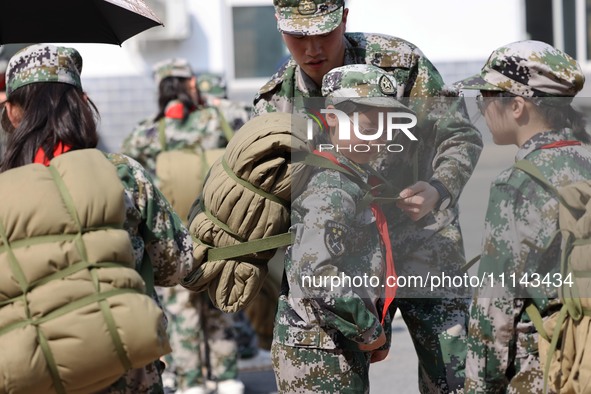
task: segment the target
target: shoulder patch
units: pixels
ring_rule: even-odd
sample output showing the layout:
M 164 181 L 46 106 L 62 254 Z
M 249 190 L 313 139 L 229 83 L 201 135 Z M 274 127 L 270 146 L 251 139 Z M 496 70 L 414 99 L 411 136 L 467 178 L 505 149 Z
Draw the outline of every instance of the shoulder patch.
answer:
M 339 257 L 344 255 L 346 249 L 345 245 L 345 241 L 347 237 L 349 231 L 348 227 L 340 223 L 330 220 L 326 220 L 325 225 L 324 242 L 327 249 L 329 253 L 332 257 Z

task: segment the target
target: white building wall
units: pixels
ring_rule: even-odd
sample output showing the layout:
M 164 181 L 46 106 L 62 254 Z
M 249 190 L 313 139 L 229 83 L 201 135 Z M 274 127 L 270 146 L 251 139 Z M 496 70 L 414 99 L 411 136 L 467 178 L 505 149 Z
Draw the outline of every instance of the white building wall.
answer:
M 348 0 L 349 16 L 347 27 L 349 31 L 367 31 L 385 33 L 403 38 L 418 46 L 432 62 L 466 61 L 486 59 L 492 50 L 504 44 L 526 38 L 525 31 L 524 2 L 520 0 L 384 0 Z

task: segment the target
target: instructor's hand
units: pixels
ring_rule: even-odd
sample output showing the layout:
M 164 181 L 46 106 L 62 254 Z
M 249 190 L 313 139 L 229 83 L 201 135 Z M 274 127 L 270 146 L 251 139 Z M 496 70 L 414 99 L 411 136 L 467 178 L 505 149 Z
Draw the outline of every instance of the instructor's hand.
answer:
M 400 194 L 401 199 L 396 202 L 397 207 L 401 209 L 414 221 L 418 221 L 434 209 L 440 196 L 437 190 L 427 182 L 420 181 L 401 191 Z
M 386 350 L 376 350 L 371 353 L 370 363 L 374 363 L 376 362 L 383 361 L 387 356 L 389 352 L 389 349 L 384 349 Z

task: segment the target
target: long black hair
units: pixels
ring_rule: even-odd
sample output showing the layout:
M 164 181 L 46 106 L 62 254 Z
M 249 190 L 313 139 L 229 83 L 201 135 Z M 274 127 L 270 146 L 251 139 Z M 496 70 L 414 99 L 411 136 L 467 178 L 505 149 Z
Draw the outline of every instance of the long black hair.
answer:
M 167 77 L 160 82 L 158 100 L 159 111 L 154 120 L 156 122 L 165 116 L 166 107 L 170 101 L 177 100 L 183 104 L 183 117 L 181 123 L 185 123 L 189 115 L 196 107 L 204 105 L 198 90 L 197 91 L 198 102 L 194 102 L 189 91 L 188 83 L 191 78 L 175 77 Z
M 561 107 L 558 107 L 542 103 L 537 106 L 538 111 L 551 128 L 558 130 L 564 128 L 570 128 L 577 139 L 582 142 L 588 144 L 591 142 L 591 137 L 586 129 L 586 123 L 584 115 L 570 105 Z
M 7 120 L 6 109 L 2 116 L 2 125 L 7 135 L 5 153 L 0 168 L 1 172 L 24 165 L 32 163 L 39 148 L 43 149 L 48 159 L 52 159 L 55 147 L 61 142 L 73 150 L 91 148 L 95 148 L 98 143 L 97 123 L 99 116 L 97 108 L 85 95 L 82 90 L 72 85 L 61 83 L 35 83 L 21 87 L 10 94 L 7 102 L 22 109 L 23 113 L 21 123 L 16 128 Z

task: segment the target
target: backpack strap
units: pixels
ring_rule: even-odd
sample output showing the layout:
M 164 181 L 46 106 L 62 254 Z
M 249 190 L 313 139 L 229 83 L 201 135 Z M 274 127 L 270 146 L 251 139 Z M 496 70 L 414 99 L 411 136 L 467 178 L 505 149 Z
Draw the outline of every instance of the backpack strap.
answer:
M 139 273 L 145 283 L 146 289 L 146 294 L 151 297 L 155 294 L 154 281 L 154 277 L 153 266 L 149 257 L 147 253 L 144 253 L 141 269 Z
M 574 214 L 575 209 L 570 205 L 566 202 L 560 193 L 556 188 L 542 173 L 533 163 L 528 160 L 524 159 L 516 162 L 514 168 L 521 170 L 529 175 L 540 184 L 548 191 L 565 207 Z
M 208 261 L 213 261 L 234 259 L 241 256 L 274 249 L 292 244 L 294 236 L 291 232 L 281 234 L 244 242 L 239 244 L 216 248 L 213 248 L 208 251 Z
M 229 124 L 219 108 L 215 106 L 210 107 L 213 108 L 217 113 L 219 117 L 220 121 L 220 125 L 225 138 L 229 142 L 234 135 L 234 131 Z
M 159 141 L 161 145 L 162 151 L 166 151 L 167 149 L 167 141 L 165 131 L 166 130 L 165 117 L 163 117 L 159 120 L 158 125 L 158 129 Z
M 481 256 L 481 254 L 477 255 L 470 260 L 460 268 L 461 272 L 466 272 L 475 264 L 480 260 Z

